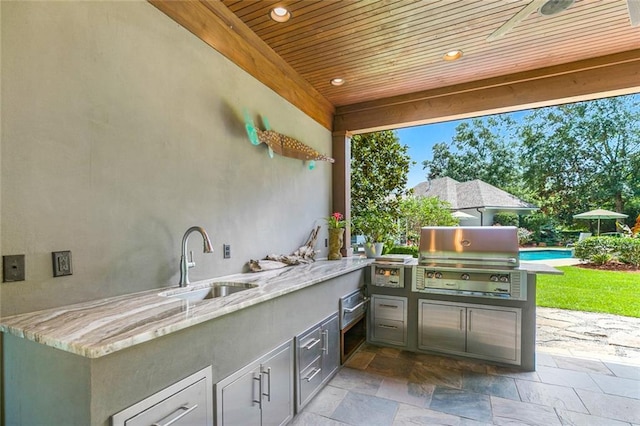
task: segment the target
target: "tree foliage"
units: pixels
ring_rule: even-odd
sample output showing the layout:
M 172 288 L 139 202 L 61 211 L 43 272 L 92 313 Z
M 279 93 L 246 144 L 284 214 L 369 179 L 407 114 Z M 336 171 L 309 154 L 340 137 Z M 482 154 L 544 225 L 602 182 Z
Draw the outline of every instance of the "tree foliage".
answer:
M 537 201 L 543 211 L 557 216 L 564 221 L 570 221 L 573 214 L 597 207 L 606 208 L 620 212 L 624 211 L 626 201 L 640 195 L 640 130 L 637 125 L 640 120 L 640 104 L 636 97 L 617 97 L 535 110 L 527 119 L 521 130 L 522 140 L 522 152 L 521 161 L 524 181 L 536 194 Z
M 421 197 L 409 196 L 401 200 L 400 205 L 401 216 L 405 225 L 405 239 L 407 242 L 414 241 L 418 241 L 420 234 L 421 227 L 428 226 L 448 226 L 457 225 L 458 221 L 452 215 L 450 209 L 450 204 L 435 197 Z
M 508 116 L 491 116 L 483 118 L 477 118 L 467 122 L 463 122 L 456 127 L 456 132 L 450 144 L 443 142 L 435 144 L 433 150 L 433 159 L 423 161 L 423 166 L 427 171 L 427 178 L 432 179 L 446 176 L 462 182 L 479 179 L 492 185 L 500 187 L 508 191 L 518 187 L 519 181 L 519 164 L 514 152 L 517 148 L 517 141 L 512 137 L 514 133 L 515 121 Z
M 372 238 L 381 239 L 385 236 L 374 236 L 370 233 L 387 234 L 392 233 L 395 229 L 396 220 L 399 216 L 399 201 L 406 192 L 405 188 L 410 165 L 413 163 L 408 153 L 408 146 L 400 144 L 397 134 L 393 131 L 383 131 L 368 134 L 356 135 L 351 139 L 351 211 L 354 228 L 353 234 L 366 234 Z M 375 229 L 370 231 L 367 226 Z
M 443 142 L 434 145 L 433 159 L 422 162 L 429 179 L 447 176 L 460 181 L 479 179 L 500 188 L 540 207 L 544 217 L 558 219 L 560 224 L 571 225 L 574 214 L 596 208 L 602 208 L 623 212 L 635 217 L 640 210 L 640 95 L 632 95 L 538 109 L 533 111 L 518 124 L 508 117 L 490 116 L 460 124 L 450 144 Z

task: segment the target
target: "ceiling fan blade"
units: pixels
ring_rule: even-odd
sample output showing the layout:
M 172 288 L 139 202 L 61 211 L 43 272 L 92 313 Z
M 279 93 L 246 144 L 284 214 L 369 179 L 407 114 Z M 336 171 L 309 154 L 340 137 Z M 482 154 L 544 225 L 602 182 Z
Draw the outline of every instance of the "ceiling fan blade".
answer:
M 486 42 L 491 42 L 503 36 L 518 24 L 526 18 L 548 0 L 534 0 L 527 5 L 518 12 L 516 14 L 490 35 L 489 35 Z M 640 1 L 640 0 L 627 0 L 630 1 Z
M 640 25 L 640 0 L 627 0 L 627 5 L 630 19 L 631 23 L 631 26 L 635 27 Z

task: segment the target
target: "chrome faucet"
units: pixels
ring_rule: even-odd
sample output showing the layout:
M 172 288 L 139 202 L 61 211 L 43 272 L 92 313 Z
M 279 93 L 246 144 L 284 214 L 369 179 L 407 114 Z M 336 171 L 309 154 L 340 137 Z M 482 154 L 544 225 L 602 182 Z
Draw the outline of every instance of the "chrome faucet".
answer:
M 190 234 L 196 231 L 200 233 L 204 241 L 203 253 L 212 253 L 213 249 L 208 235 L 204 228 L 197 226 L 192 226 L 185 233 L 182 240 L 182 248 L 180 264 L 180 279 L 179 286 L 184 287 L 189 284 L 188 270 L 196 265 L 193 259 L 193 251 L 190 251 L 190 257 L 188 261 L 186 255 L 188 238 Z

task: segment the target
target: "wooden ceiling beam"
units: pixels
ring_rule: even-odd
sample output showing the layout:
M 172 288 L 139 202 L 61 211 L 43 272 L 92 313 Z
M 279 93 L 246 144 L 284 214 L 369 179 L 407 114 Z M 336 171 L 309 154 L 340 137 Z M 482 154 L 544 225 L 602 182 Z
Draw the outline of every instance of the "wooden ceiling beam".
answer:
M 329 101 L 304 79 L 221 2 L 205 0 L 197 1 L 147 0 L 165 14 L 267 86 L 326 128 L 331 130 L 335 108 Z
M 336 109 L 334 132 L 346 132 L 354 134 L 432 123 L 559 104 L 640 92 L 640 49 L 616 54 L 489 79 L 383 99 L 344 106 Z

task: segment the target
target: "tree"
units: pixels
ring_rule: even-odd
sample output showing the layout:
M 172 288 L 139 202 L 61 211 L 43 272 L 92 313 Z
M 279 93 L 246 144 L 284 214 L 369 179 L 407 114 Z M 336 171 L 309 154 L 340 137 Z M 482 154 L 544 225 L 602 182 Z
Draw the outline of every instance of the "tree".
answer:
M 428 180 L 446 176 L 459 181 L 467 181 L 479 179 L 509 192 L 520 192 L 520 173 L 517 152 L 517 140 L 513 138 L 516 122 L 510 117 L 505 115 L 499 116 L 495 115 L 483 118 L 478 118 L 459 124 L 456 128 L 456 132 L 450 144 L 443 142 L 435 144 L 433 150 L 433 159 L 423 161 L 423 166 L 427 171 Z
M 354 227 L 353 234 L 362 234 L 366 218 L 375 215 L 391 221 L 388 232 L 392 231 L 399 216 L 399 200 L 408 192 L 405 188 L 410 165 L 413 163 L 408 154 L 408 146 L 400 144 L 399 139 L 394 131 L 384 131 L 353 136 L 351 140 L 351 211 Z
M 570 222 L 574 213 L 598 207 L 607 208 L 620 212 L 624 211 L 626 202 L 640 195 L 640 129 L 636 126 L 640 119 L 640 104 L 637 97 L 627 96 L 564 105 L 536 110 L 528 117 L 520 133 L 522 137 L 522 164 L 524 181 L 536 193 L 537 203 L 544 212 L 558 217 L 565 222 Z
M 436 197 L 420 197 L 410 196 L 402 199 L 400 203 L 400 210 L 406 229 L 406 242 L 416 242 L 419 240 L 421 227 L 426 226 L 448 226 L 457 225 L 458 221 L 451 215 L 450 204 L 441 200 Z

